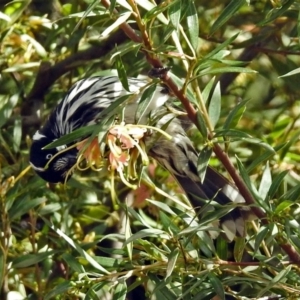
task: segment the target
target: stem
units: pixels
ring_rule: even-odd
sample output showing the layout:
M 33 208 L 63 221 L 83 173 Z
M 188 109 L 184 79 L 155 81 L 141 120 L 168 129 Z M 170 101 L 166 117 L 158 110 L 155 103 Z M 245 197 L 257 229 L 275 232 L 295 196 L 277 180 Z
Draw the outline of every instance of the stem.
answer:
M 214 144 L 212 149 L 225 168 L 230 175 L 239 191 L 245 200 L 246 204 L 250 206 L 254 214 L 260 219 L 263 224 L 268 225 L 267 215 L 263 210 L 256 206 L 256 202 L 252 195 L 238 173 L 227 154 L 222 149 L 219 144 Z M 150 57 L 150 54 L 153 50 L 148 39 L 148 35 L 146 32 L 145 27 L 142 23 L 139 12 L 136 12 L 138 9 L 134 0 L 128 0 L 134 8 L 135 15 L 137 23 L 142 31 L 141 33 L 142 37 L 138 37 L 131 27 L 125 23 L 120 26 L 129 37 L 132 35 L 132 40 L 144 44 L 146 51 L 143 51 L 148 62 L 155 68 L 163 68 L 162 62 L 155 56 Z M 196 111 L 182 90 L 179 90 L 178 87 L 168 74 L 167 72 L 161 76 L 162 82 L 168 86 L 172 92 L 181 102 L 186 111 L 189 118 L 195 125 L 197 123 Z M 284 242 L 285 241 L 279 242 L 281 247 L 289 256 L 292 261 L 296 262 L 300 262 L 300 254 L 298 254 L 294 247 Z M 210 141 L 213 137 L 210 122 L 206 122 L 209 129 L 208 139 L 209 137 Z M 111 3 L 107 0 L 101 0 L 101 3 L 108 9 Z M 203 107 L 204 117 L 209 119 L 205 114 L 206 108 Z M 115 9 L 113 13 L 118 13 Z

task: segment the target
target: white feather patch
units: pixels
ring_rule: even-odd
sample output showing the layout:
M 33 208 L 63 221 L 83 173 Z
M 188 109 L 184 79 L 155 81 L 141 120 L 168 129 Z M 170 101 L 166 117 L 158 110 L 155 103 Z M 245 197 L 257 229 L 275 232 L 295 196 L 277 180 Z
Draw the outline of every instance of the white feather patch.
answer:
M 33 135 L 33 140 L 37 141 L 42 139 L 46 137 L 46 136 L 42 134 L 38 131 Z

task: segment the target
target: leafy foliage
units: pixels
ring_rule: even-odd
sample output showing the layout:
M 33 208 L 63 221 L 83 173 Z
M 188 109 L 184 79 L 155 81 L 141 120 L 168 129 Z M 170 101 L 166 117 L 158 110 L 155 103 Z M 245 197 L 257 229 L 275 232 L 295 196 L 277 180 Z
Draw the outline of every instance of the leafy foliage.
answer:
M 299 64 L 300 60 L 299 3 L 293 0 L 277 1 L 206 1 L 194 0 L 182 1 L 114 0 L 107 9 L 104 1 L 27 0 L 0 4 L 0 61 L 1 75 L 0 98 L 0 198 L 1 211 L 0 266 L 1 299 L 237 299 L 258 299 L 264 296 L 272 296 L 276 299 L 296 299 L 299 295 L 299 214 L 299 175 L 300 169 L 299 138 Z M 216 206 L 214 212 L 206 212 L 200 222 L 175 181 L 153 161 L 147 168 L 142 168 L 140 186 L 135 192 L 109 178 L 107 170 L 78 172 L 65 186 L 49 186 L 28 169 L 28 150 L 32 135 L 70 86 L 80 78 L 95 75 L 118 74 L 125 87 L 128 77 L 147 73 L 157 57 L 172 70 L 172 77 L 181 91 L 198 110 L 196 128 L 190 134 L 200 152 L 198 167 L 200 176 L 204 176 L 208 162 L 221 172 L 225 172 L 218 153 L 213 154 L 214 145 L 221 145 L 233 163 L 256 200 L 255 207 L 264 210 L 266 218 L 249 223 L 248 235 L 229 244 L 220 236 L 214 241 L 208 231 L 219 231 L 212 223 L 233 208 Z M 124 34 L 124 21 L 138 31 L 129 38 Z M 69 137 L 74 139 L 75 135 L 94 132 L 94 128 L 85 128 Z M 180 101 L 174 100 L 183 109 Z

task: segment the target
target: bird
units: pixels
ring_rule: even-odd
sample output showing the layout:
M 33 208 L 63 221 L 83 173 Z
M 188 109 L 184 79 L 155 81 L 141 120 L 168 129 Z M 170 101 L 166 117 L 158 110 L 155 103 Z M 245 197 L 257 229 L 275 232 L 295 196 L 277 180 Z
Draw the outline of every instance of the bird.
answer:
M 220 219 L 220 227 L 226 240 L 232 241 L 235 236 L 242 237 L 246 236 L 246 222 L 251 214 L 249 207 L 239 204 L 246 202 L 235 185 L 221 174 L 208 166 L 204 179 L 200 180 L 197 169 L 198 153 L 187 133 L 192 124 L 187 116 L 170 111 L 167 104 L 173 98 L 165 86 L 157 84 L 151 99 L 147 104 L 139 120 L 140 124 L 146 124 L 151 116 L 157 115 L 155 127 L 162 128 L 172 137 L 168 139 L 161 135 L 149 134 L 145 139 L 148 155 L 155 160 L 175 178 L 187 196 L 193 207 L 199 211 L 207 202 L 212 200 L 222 205 L 238 203 L 236 207 Z M 103 112 L 113 103 L 122 96 L 133 95 L 123 106 L 123 119 L 126 124 L 134 124 L 136 120 L 136 115 L 142 96 L 142 91 L 149 83 L 149 78 L 128 78 L 129 92 L 124 88 L 118 76 L 96 76 L 78 80 L 54 109 L 43 126 L 33 135 L 29 158 L 30 165 L 39 176 L 46 181 L 53 183 L 66 182 L 71 176 L 69 171 L 74 167 L 78 158 L 78 149 L 75 147 L 67 148 L 79 141 L 49 149 L 43 149 L 50 143 L 82 127 L 97 124 L 103 116 Z

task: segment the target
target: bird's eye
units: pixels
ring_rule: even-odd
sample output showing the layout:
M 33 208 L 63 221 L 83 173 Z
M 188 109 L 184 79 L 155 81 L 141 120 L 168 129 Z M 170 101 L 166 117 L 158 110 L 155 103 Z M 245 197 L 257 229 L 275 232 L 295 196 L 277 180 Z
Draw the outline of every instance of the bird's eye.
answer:
M 47 160 L 51 159 L 53 155 L 51 154 L 47 154 L 46 157 Z

